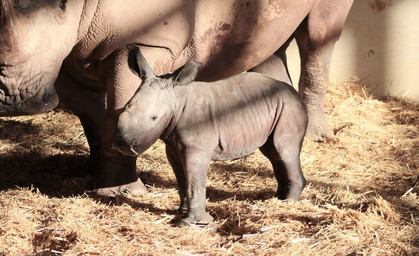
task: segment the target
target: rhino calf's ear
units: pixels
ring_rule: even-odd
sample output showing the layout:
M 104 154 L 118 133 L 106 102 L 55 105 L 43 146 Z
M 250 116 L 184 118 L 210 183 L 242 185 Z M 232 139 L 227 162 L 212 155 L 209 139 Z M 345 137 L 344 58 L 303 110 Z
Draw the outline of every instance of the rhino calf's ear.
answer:
M 175 85 L 186 85 L 194 81 L 199 70 L 201 66 L 201 63 L 191 60 L 186 64 L 175 72 L 176 77 L 175 80 Z
M 155 77 L 155 75 L 152 69 L 149 65 L 145 58 L 142 54 L 138 45 L 131 44 L 133 45 L 128 45 L 127 48 L 129 50 L 128 57 L 128 64 L 129 68 L 143 80 L 148 78 Z

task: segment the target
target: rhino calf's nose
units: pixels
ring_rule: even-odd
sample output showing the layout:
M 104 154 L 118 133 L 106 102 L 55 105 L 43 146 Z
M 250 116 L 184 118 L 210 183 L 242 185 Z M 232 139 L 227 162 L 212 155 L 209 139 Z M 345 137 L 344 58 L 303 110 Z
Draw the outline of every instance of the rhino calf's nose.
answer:
M 131 149 L 131 147 L 127 140 L 125 139 L 119 131 L 116 131 L 113 138 L 111 143 L 112 149 L 116 150 L 122 154 L 130 156 L 135 156 L 138 155 L 134 153 Z

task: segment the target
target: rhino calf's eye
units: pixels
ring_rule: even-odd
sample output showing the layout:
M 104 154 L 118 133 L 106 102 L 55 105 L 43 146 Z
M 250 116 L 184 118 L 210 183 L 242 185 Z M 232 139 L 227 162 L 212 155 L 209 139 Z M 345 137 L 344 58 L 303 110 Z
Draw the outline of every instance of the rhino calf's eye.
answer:
M 151 118 L 153 121 L 157 120 L 157 116 L 152 116 Z

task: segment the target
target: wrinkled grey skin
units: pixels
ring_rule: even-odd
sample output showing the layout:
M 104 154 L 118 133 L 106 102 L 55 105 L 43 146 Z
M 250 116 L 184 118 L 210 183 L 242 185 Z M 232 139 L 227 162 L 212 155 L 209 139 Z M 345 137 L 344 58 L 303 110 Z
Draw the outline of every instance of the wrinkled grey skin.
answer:
M 144 152 L 159 138 L 165 141 L 167 157 L 175 173 L 178 182 L 181 205 L 179 209 L 181 213 L 186 213 L 179 224 L 186 225 L 197 223 L 209 223 L 213 218 L 205 211 L 206 191 L 205 187 L 207 172 L 211 160 L 224 160 L 233 159 L 249 155 L 258 148 L 271 161 L 278 183 L 277 198 L 298 200 L 305 185 L 305 181 L 301 168 L 299 156 L 307 125 L 307 113 L 298 93 L 289 85 L 258 73 L 250 72 L 237 75 L 224 80 L 213 82 L 193 82 L 200 66 L 197 62 L 191 61 L 174 73 L 163 77 L 156 77 L 137 47 L 130 46 L 130 56 L 131 61 L 137 54 L 138 64 L 131 62 L 134 71 L 140 75 L 142 82 L 137 92 L 128 103 L 119 117 L 114 145 L 121 153 L 129 155 L 138 155 Z
M 291 39 L 296 38 L 301 58 L 301 76 L 299 84 L 299 91 L 308 110 L 309 120 L 308 133 L 312 139 L 317 140 L 333 135 L 324 117 L 323 100 L 327 89 L 330 59 L 334 45 L 340 34 L 353 0 L 162 0 L 147 1 L 143 0 L 0 0 L 0 116 L 9 116 L 41 113 L 53 108 L 60 102 L 73 111 L 81 120 L 90 148 L 89 164 L 86 169 L 95 176 L 95 185 L 99 194 L 114 195 L 126 190 L 139 194 L 147 192 L 136 172 L 135 157 L 124 156 L 110 147 L 120 111 L 134 94 L 141 80 L 130 71 L 126 61 L 127 55 L 126 44 L 141 44 L 141 50 L 157 75 L 167 74 L 186 64 L 191 58 L 203 64 L 196 78 L 200 81 L 215 81 L 252 69 L 290 83 L 286 65 L 285 51 Z

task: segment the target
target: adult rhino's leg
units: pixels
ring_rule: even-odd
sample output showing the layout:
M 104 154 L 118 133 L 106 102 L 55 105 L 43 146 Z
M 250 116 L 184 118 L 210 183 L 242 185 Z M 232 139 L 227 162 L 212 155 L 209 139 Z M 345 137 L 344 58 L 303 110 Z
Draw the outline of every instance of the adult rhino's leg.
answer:
M 89 144 L 90 150 L 90 155 L 86 167 L 79 171 L 78 175 L 89 175 L 94 176 L 96 171 L 99 170 L 100 165 L 101 145 L 101 136 L 104 113 L 104 104 L 105 90 L 98 88 L 90 88 L 83 85 L 66 71 L 65 67 L 63 67 L 60 72 L 56 84 L 56 90 L 59 96 L 60 101 L 75 114 L 78 116 L 84 129 L 85 134 Z
M 291 78 L 288 70 L 286 54 L 285 52 L 293 38 L 292 36 L 288 41 L 272 55 L 267 59 L 258 65 L 248 71 L 257 72 L 268 76 L 280 81 L 283 81 L 289 84 L 292 84 Z
M 130 71 L 127 64 L 127 54 L 126 50 L 121 50 L 113 53 L 106 61 L 101 68 L 102 76 L 105 81 L 106 91 L 106 108 L 104 116 L 103 127 L 101 136 L 101 165 L 98 172 L 96 172 L 95 179 L 98 194 L 109 196 L 113 196 L 121 193 L 128 192 L 134 194 L 143 194 L 147 192 L 146 188 L 136 173 L 136 157 L 124 155 L 112 148 L 111 144 L 116 128 L 117 121 L 122 109 L 135 92 L 140 83 L 140 79 Z
M 138 180 L 135 169 L 135 158 L 126 157 L 121 155 L 115 157 L 116 161 L 109 154 L 106 150 L 107 146 L 104 135 L 106 132 L 104 128 L 106 119 L 105 104 L 105 88 L 99 84 L 95 86 L 90 85 L 86 87 L 85 83 L 95 83 L 92 81 L 82 81 L 76 78 L 66 71 L 66 62 L 57 79 L 56 89 L 62 103 L 76 114 L 79 118 L 84 129 L 90 148 L 90 155 L 88 163 L 84 172 L 95 177 L 95 186 L 100 194 L 112 196 L 123 192 L 129 190 L 133 193 L 142 193 L 145 189 L 141 181 Z
M 314 141 L 322 141 L 324 137 L 332 137 L 333 133 L 326 121 L 323 107 L 325 96 L 329 82 L 329 68 L 332 54 L 335 43 L 340 36 L 348 13 L 353 1 L 351 0 L 321 0 L 313 9 L 297 29 L 295 33 L 295 37 L 298 45 L 301 61 L 301 71 L 299 85 L 299 91 L 307 108 L 309 116 L 308 134 Z

